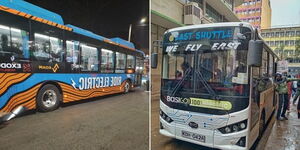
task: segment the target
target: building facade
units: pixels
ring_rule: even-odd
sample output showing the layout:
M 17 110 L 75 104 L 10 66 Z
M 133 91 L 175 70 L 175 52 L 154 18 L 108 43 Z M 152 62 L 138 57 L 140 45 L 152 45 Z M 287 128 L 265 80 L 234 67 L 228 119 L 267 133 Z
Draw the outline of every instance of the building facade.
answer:
M 158 68 L 151 70 L 152 92 L 152 99 L 159 99 L 160 87 L 161 69 L 162 51 L 161 44 L 164 32 L 169 29 L 182 26 L 196 24 L 202 24 L 220 22 L 240 22 L 239 18 L 235 15 L 233 11 L 235 7 L 242 4 L 244 0 L 152 0 L 151 3 L 151 53 L 158 53 Z
M 282 60 L 286 60 L 289 62 L 288 67 L 290 73 L 293 74 L 299 74 L 300 72 L 300 26 L 289 27 L 275 28 L 265 29 L 261 30 L 261 35 L 266 42 Z
M 252 24 L 255 27 L 259 29 L 267 29 L 271 27 L 271 17 L 272 11 L 270 3 L 270 0 L 244 0 L 244 1 L 241 6 L 235 7 L 234 11 L 240 20 L 244 22 L 248 22 Z

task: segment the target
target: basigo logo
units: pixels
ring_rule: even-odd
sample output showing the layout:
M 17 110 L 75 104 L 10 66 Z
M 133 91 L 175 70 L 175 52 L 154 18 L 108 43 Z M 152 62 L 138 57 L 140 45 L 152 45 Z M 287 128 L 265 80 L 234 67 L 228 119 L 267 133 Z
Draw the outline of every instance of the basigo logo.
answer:
M 21 64 L 17 63 L 1 63 L 0 66 L 1 69 L 20 69 L 21 68 Z

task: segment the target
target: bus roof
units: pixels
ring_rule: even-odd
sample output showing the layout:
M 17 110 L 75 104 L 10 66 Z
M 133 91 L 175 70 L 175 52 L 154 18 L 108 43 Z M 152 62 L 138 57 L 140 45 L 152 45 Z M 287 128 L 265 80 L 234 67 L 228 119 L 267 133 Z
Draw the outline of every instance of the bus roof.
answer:
M 50 24 L 56 27 L 60 27 L 60 28 L 75 32 L 75 33 L 79 34 L 92 38 L 112 44 L 116 45 L 133 50 L 136 50 L 134 44 L 132 43 L 117 37 L 118 38 L 114 38 L 110 39 L 96 34 L 92 32 L 70 24 L 65 25 L 63 19 L 60 15 L 40 7 L 27 2 L 23 0 L 0 0 L 0 5 L 4 6 L 17 11 L 32 15 L 33 16 L 41 18 L 58 24 L 53 25 L 52 23 Z M 44 23 L 44 20 L 40 21 L 40 22 Z M 57 25 L 61 23 L 61 26 Z
M 134 44 L 121 38 L 117 37 L 113 38 L 110 39 L 110 40 L 116 43 L 127 46 L 127 47 L 135 49 L 135 48 Z
M 22 0 L 0 0 L 0 5 L 8 7 L 25 13 L 48 20 L 59 24 L 64 24 L 64 22 L 61 16 L 53 12 L 49 11 L 45 9 L 32 4 Z
M 65 26 L 72 28 L 73 30 L 73 32 L 83 35 L 99 40 L 104 41 L 104 40 L 108 40 L 108 39 L 102 36 L 96 34 L 92 32 L 81 28 L 73 25 L 68 24 Z
M 166 32 L 171 32 L 183 30 L 194 29 L 201 28 L 218 27 L 225 27 L 240 26 L 244 26 L 250 28 L 252 30 L 254 30 L 253 26 L 249 23 L 245 22 L 224 22 L 220 23 L 216 23 L 206 24 L 193 25 L 181 27 L 179 27 L 167 30 Z

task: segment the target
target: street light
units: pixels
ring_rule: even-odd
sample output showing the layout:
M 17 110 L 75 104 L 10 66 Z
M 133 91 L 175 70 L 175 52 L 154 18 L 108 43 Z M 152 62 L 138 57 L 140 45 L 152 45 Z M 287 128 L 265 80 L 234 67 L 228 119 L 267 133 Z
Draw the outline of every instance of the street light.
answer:
M 131 39 L 132 25 L 132 24 L 129 25 L 129 31 L 128 40 L 130 43 Z M 140 25 L 142 26 L 146 23 L 147 19 L 147 17 L 143 17 L 140 21 Z

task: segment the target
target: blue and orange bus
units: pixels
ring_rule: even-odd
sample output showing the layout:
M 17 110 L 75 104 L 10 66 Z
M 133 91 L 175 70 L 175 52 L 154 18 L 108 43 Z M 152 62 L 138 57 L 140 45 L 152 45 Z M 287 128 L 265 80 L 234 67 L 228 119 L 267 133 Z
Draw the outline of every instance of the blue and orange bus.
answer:
M 106 95 L 125 92 L 129 92 L 133 87 L 141 84 L 141 76 L 143 68 L 143 63 L 144 53 L 134 47 L 133 43 L 128 42 L 120 38 L 115 38 L 109 39 L 72 25 L 68 25 L 64 24 L 62 16 L 21 0 L 15 1 L 5 0 L 1 0 L 0 3 L 0 111 L 2 115 L 6 114 L 21 106 L 31 109 L 37 109 L 44 112 L 55 110 L 60 104 L 85 99 Z

